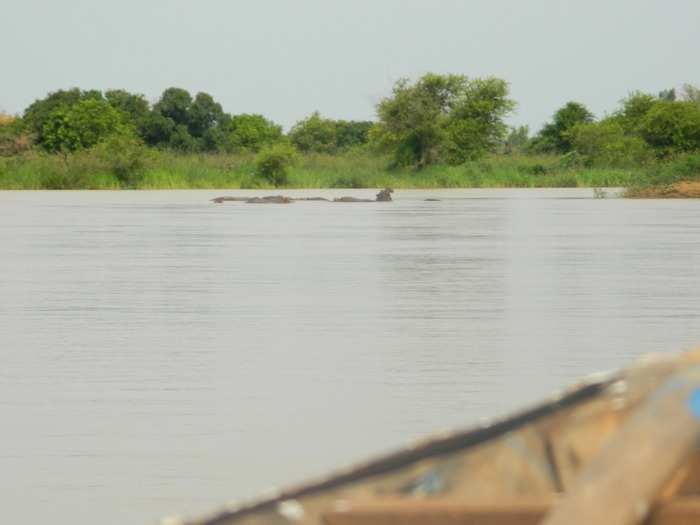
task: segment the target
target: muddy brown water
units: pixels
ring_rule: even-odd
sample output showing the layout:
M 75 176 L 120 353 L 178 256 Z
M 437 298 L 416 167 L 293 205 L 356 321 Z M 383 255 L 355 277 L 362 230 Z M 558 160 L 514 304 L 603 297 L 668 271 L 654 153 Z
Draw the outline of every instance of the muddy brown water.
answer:
M 151 192 L 0 192 L 0 497 L 3 520 L 16 523 L 147 524 L 169 514 L 192 515 L 395 447 L 440 429 L 466 426 L 532 402 L 587 373 L 619 366 L 642 353 L 679 351 L 700 344 L 700 203 L 696 201 L 593 199 L 591 190 L 397 190 L 392 203 L 348 204 L 297 202 L 283 206 L 209 203 L 212 197 L 243 192 L 195 191 Z M 352 196 L 372 198 L 377 190 L 285 192 L 297 196 Z

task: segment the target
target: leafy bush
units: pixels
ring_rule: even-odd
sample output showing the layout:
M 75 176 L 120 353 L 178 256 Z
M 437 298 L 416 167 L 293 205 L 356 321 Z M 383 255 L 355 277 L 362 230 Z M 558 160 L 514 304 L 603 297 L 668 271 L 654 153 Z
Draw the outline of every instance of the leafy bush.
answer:
M 596 123 L 580 124 L 574 127 L 569 133 L 570 140 L 575 152 L 581 156 L 584 165 L 589 166 L 595 165 L 600 166 L 621 167 L 640 166 L 646 164 L 653 158 L 653 154 L 642 138 L 638 136 L 626 135 L 622 124 L 614 119 L 607 119 Z
M 297 160 L 297 154 L 294 147 L 285 143 L 280 143 L 268 147 L 262 150 L 256 158 L 256 174 L 276 186 L 280 186 L 288 183 L 288 170 Z
M 700 107 L 692 101 L 658 101 L 646 114 L 640 123 L 640 133 L 649 145 L 656 149 L 660 157 L 665 157 L 675 153 L 692 151 L 700 149 Z
M 27 107 L 23 115 L 23 120 L 26 127 L 27 131 L 35 135 L 37 143 L 43 145 L 45 137 L 43 136 L 45 126 L 52 114 L 59 110 L 67 111 L 79 102 L 87 100 L 103 100 L 101 92 L 94 90 L 90 90 L 84 91 L 77 88 L 66 90 L 59 90 L 48 94 L 45 98 L 37 100 Z
M 96 147 L 96 152 L 101 161 L 103 162 L 122 184 L 131 187 L 136 186 L 142 177 L 147 155 L 147 151 L 140 139 L 134 135 L 129 133 L 119 133 L 110 136 L 103 142 Z
M 66 154 L 72 152 L 90 148 L 104 140 L 110 135 L 124 128 L 122 113 L 102 99 L 84 99 L 70 107 L 60 106 L 46 117 L 42 131 L 44 149 L 48 151 Z
M 616 112 L 613 118 L 620 124 L 626 133 L 637 133 L 639 129 L 642 120 L 649 111 L 654 105 L 658 99 L 649 94 L 640 92 L 634 92 L 622 101 L 622 108 Z

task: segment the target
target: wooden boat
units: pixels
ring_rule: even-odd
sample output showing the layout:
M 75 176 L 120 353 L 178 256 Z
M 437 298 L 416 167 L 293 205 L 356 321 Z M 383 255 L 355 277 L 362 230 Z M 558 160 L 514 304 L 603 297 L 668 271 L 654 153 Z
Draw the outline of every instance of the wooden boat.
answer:
M 538 406 L 470 430 L 437 437 L 392 454 L 337 472 L 331 476 L 186 523 L 193 525 L 509 525 L 649 524 L 680 525 L 700 523 L 700 350 L 677 357 L 647 357 L 623 372 L 590 378 Z

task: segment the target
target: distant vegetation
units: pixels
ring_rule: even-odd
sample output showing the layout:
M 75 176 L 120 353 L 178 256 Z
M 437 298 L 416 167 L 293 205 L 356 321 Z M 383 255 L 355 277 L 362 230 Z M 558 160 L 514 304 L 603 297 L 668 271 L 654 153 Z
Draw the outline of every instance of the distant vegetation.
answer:
M 327 119 L 316 111 L 287 131 L 260 114 L 229 115 L 207 92 L 194 95 L 181 88 L 167 88 L 152 105 L 142 95 L 120 90 L 59 90 L 33 103 L 19 116 L 0 114 L 0 188 L 244 188 L 282 186 L 297 187 L 474 187 L 627 186 L 639 194 L 644 189 L 700 179 L 700 89 L 689 85 L 678 92 L 672 89 L 656 94 L 631 92 L 612 113 L 597 119 L 582 102 L 569 101 L 532 137 L 527 127 L 509 128 L 504 121 L 517 105 L 509 96 L 508 84 L 501 79 L 428 74 L 414 82 L 399 79 L 390 94 L 378 103 L 376 122 Z

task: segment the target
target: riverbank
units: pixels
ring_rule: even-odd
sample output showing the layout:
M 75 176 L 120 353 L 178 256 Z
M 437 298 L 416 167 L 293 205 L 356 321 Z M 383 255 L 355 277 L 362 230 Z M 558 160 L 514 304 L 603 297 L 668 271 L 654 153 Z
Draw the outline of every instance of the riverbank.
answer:
M 684 181 L 668 185 L 634 188 L 629 188 L 625 193 L 625 197 L 632 198 L 665 198 L 669 199 L 678 198 L 700 198 L 700 181 Z
M 389 187 L 400 189 L 466 188 L 627 187 L 634 181 L 636 171 L 631 169 L 601 168 L 586 168 L 564 165 L 559 157 L 546 155 L 532 156 L 515 156 L 495 155 L 457 166 L 437 165 L 422 170 L 404 169 L 389 169 L 389 158 L 363 153 L 340 155 L 304 155 L 289 169 L 287 183 L 280 187 L 292 189 L 333 188 L 370 188 Z M 126 165 L 128 159 L 107 158 L 90 152 L 84 152 L 65 157 L 34 152 L 10 158 L 0 158 L 0 189 L 265 189 L 275 187 L 257 174 L 253 155 L 181 154 L 153 151 L 133 169 Z
M 628 198 L 700 198 L 700 154 L 682 156 L 674 160 L 656 164 L 641 171 L 640 174 L 626 190 L 624 196 Z

